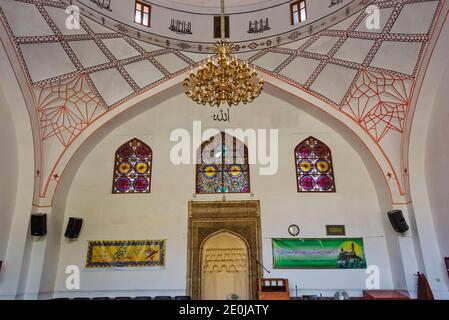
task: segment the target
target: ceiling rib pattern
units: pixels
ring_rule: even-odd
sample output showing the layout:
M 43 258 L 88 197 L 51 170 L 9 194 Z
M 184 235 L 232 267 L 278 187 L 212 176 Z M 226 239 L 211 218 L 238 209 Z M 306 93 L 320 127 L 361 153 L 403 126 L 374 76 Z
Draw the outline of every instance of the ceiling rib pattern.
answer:
M 86 80 L 86 75 L 81 75 L 72 79 L 66 79 L 52 82 L 42 86 L 37 97 L 37 106 L 40 116 L 39 120 L 42 128 L 41 137 L 43 141 L 56 137 L 65 148 L 88 126 L 105 112 L 97 96 L 90 88 Z
M 43 36 L 15 36 L 14 30 L 9 27 L 7 16 L 3 9 L 5 2 L 1 2 L 2 6 L 0 13 L 12 39 L 14 39 L 15 47 L 25 70 L 27 79 L 31 87 L 38 88 L 52 82 L 76 77 L 84 73 L 88 82 L 92 89 L 98 96 L 105 108 L 110 109 L 119 105 L 131 97 L 121 97 L 127 99 L 120 99 L 110 104 L 106 103 L 102 96 L 98 91 L 95 84 L 88 75 L 98 72 L 114 68 L 119 72 L 133 90 L 133 96 L 137 95 L 157 85 L 161 82 L 171 78 L 183 72 L 195 63 L 190 58 L 175 50 L 160 47 L 153 51 L 149 52 L 144 49 L 132 39 L 119 33 L 95 33 L 89 25 L 97 25 L 92 21 L 88 23 L 81 17 L 81 27 L 88 33 L 84 34 L 78 34 L 64 35 L 60 30 L 62 26 L 56 26 L 46 9 L 50 6 L 61 9 L 60 15 L 67 17 L 64 11 L 67 6 L 62 3 L 51 1 L 42 1 L 22 0 L 16 2 L 28 3 L 28 5 L 34 5 L 50 27 L 54 34 Z M 32 63 L 31 58 L 27 61 L 24 57 L 22 50 L 23 46 L 46 44 L 59 43 L 62 47 L 76 70 L 68 73 L 59 74 L 53 77 L 42 79 L 32 77 L 32 73 L 29 67 Z M 165 76 L 143 88 L 139 87 L 134 80 L 128 73 L 124 67 L 127 65 L 146 60 L 150 62 Z M 71 47 L 71 43 L 78 41 L 89 41 L 93 42 L 98 49 L 108 58 L 109 62 L 84 68 L 83 66 Z M 139 53 L 134 56 L 121 59 L 113 55 L 104 42 L 110 39 L 123 39 Z M 155 59 L 157 57 L 172 53 L 188 66 L 171 73 Z M 59 67 L 49 63 L 48 67 L 56 69 Z
M 304 91 L 319 98 L 352 119 L 354 123 L 362 128 L 386 154 L 397 153 L 390 157 L 391 165 L 391 174 L 397 182 L 401 194 L 406 195 L 404 186 L 407 172 L 398 154 L 411 101 L 413 85 L 416 77 L 442 5 L 442 1 L 415 0 L 376 1 L 383 22 L 379 31 L 368 30 L 364 25 L 367 15 L 364 11 L 356 17 L 342 30 L 335 26 L 316 34 L 305 41 L 296 49 L 290 45 L 271 48 L 261 51 L 249 59 L 259 69 Z M 272 71 L 264 67 L 262 61 L 267 54 L 289 56 Z M 316 64 L 309 70 L 301 61 L 308 61 L 307 65 Z M 403 21 L 413 21 L 413 28 Z M 294 67 L 297 62 L 302 70 Z M 308 75 L 300 74 L 305 71 Z
M 187 71 L 206 57 L 201 54 L 194 54 L 148 44 L 108 29 L 92 20 L 81 17 L 81 29 L 68 33 L 59 14 L 66 18 L 65 9 L 66 5 L 60 2 L 44 0 L 0 0 L 0 19 L 9 36 L 34 97 L 36 111 L 40 120 L 44 147 L 49 144 L 54 155 L 47 155 L 48 167 L 41 170 L 49 177 L 62 152 L 97 118 L 133 98 Z M 284 46 L 268 48 L 245 56 L 256 68 L 301 90 L 320 99 L 350 118 L 356 125 L 361 127 L 386 154 L 390 154 L 389 147 L 400 145 L 409 108 L 414 82 L 442 6 L 443 0 L 388 0 L 374 2 L 380 9 L 382 23 L 380 30 L 370 30 L 365 27 L 366 12 L 362 12 L 350 17 L 329 29 L 321 31 L 305 39 Z M 390 156 L 392 172 L 396 179 L 401 193 L 405 193 L 401 158 L 397 156 Z M 55 95 L 55 99 L 48 98 L 44 108 L 38 99 L 49 92 Z M 142 74 L 136 66 L 155 71 L 150 74 Z M 19 17 L 24 21 L 18 25 L 15 20 L 20 9 L 24 16 Z M 408 20 L 416 22 L 410 30 Z M 71 87 L 71 94 L 66 94 L 67 86 Z M 59 152 L 54 146 L 60 143 Z M 58 88 L 65 94 L 57 94 Z
M 387 98 L 385 91 L 386 82 L 401 82 L 404 88 L 410 89 L 410 85 L 406 86 L 403 82 L 410 82 L 414 79 L 427 42 L 430 37 L 431 25 L 425 34 L 389 34 L 406 2 L 387 1 L 378 3 L 379 8 L 387 8 L 393 6 L 393 10 L 382 31 L 378 33 L 355 31 L 365 18 L 365 13 L 361 14 L 350 26 L 347 31 L 333 30 L 326 30 L 312 37 L 296 50 L 279 47 L 263 51 L 249 60 L 257 64 L 257 60 L 269 52 L 291 55 L 273 71 L 273 75 L 281 78 L 313 94 L 317 94 L 324 100 L 334 107 L 351 116 L 357 112 L 352 108 L 358 108 L 360 100 L 371 99 L 370 95 L 376 95 L 379 104 L 396 104 L 397 97 L 389 93 Z M 416 59 L 410 62 L 413 66 L 413 71 L 410 75 L 393 70 L 372 66 L 373 59 L 384 41 L 399 42 L 411 42 L 418 43 L 420 47 L 419 54 Z M 393 118 L 389 108 L 378 108 L 378 104 L 365 103 L 365 109 L 371 107 L 365 115 L 372 118 L 374 113 L 378 116 L 377 121 L 368 121 L 371 125 L 367 125 L 367 119 L 354 116 L 354 120 L 364 126 L 376 141 L 380 141 L 390 128 L 402 133 L 402 123 L 405 119 L 407 109 L 409 92 L 404 92 L 400 98 L 402 107 L 399 109 L 395 108 L 396 113 L 400 113 L 393 119 L 400 120 L 401 125 L 395 126 L 390 125 Z M 341 100 L 332 100 L 326 94 L 330 88 L 324 88 L 320 93 L 320 88 L 313 90 L 312 86 L 325 67 L 330 64 L 340 66 L 346 69 L 356 70 L 356 74 Z M 361 64 L 336 58 L 334 56 L 348 39 L 358 39 L 375 41 Z M 319 61 L 318 65 L 303 84 L 299 83 L 282 75 L 282 71 L 297 57 L 301 57 Z M 306 50 L 321 37 L 331 37 L 339 38 L 327 55 L 309 52 Z M 370 87 L 370 94 L 360 90 L 360 82 L 357 88 L 358 81 L 364 83 L 367 73 L 379 81 L 371 82 L 376 88 Z M 380 130 L 384 133 L 379 135 L 376 126 L 386 127 Z M 412 4 L 418 1 L 407 1 Z M 331 80 L 328 85 L 332 85 Z
M 345 97 L 345 101 L 341 110 L 366 129 L 376 142 L 380 142 L 390 130 L 400 133 L 404 133 L 404 123 L 408 110 L 410 98 L 409 94 L 410 88 L 410 83 L 409 79 L 396 77 L 386 74 L 382 74 L 365 70 L 361 74 L 357 81 L 351 89 L 350 94 Z

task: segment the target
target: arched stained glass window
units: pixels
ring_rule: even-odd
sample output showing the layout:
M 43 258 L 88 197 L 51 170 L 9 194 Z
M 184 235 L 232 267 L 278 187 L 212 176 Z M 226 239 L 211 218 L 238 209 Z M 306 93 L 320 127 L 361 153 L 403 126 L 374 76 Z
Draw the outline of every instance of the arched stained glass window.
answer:
M 114 177 L 113 184 L 112 193 L 116 194 L 127 193 L 150 193 L 151 185 L 152 159 L 152 151 L 150 147 L 138 139 L 134 138 L 118 148 L 115 155 Z
M 248 151 L 245 145 L 234 137 L 221 133 L 202 144 L 198 154 L 198 159 L 196 177 L 196 194 L 231 193 L 250 193 L 250 177 L 248 159 Z
M 334 175 L 331 152 L 330 148 L 322 142 L 313 137 L 309 137 L 299 144 L 295 149 L 297 184 L 298 192 L 336 192 Z

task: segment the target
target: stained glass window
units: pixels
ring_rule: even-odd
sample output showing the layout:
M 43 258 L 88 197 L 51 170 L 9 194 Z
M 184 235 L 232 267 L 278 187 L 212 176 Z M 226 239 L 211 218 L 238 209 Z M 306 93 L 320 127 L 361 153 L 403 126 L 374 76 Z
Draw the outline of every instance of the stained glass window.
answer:
M 329 147 L 320 141 L 312 137 L 309 137 L 298 145 L 295 149 L 297 184 L 298 192 L 335 192 L 335 183 L 331 152 Z
M 135 138 L 119 147 L 115 155 L 114 178 L 112 192 L 117 194 L 126 193 L 150 193 L 151 183 L 152 161 L 152 151 L 150 147 L 138 139 Z
M 202 144 L 198 155 L 199 163 L 197 164 L 196 187 L 196 194 L 231 193 L 250 193 L 250 177 L 248 159 L 248 151 L 245 145 L 234 137 L 221 133 Z

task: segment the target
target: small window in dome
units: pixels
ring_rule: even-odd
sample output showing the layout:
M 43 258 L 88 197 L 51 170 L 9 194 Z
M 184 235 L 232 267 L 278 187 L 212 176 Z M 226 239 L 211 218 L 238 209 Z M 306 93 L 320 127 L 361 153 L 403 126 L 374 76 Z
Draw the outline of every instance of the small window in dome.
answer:
M 291 25 L 295 25 L 304 21 L 307 19 L 306 9 L 306 5 L 305 0 L 300 0 L 298 1 L 292 2 L 290 6 L 291 10 Z
M 218 39 L 221 38 L 221 17 L 219 16 L 214 16 L 213 24 L 214 30 L 214 38 Z M 230 25 L 229 16 L 225 16 L 225 38 L 229 38 L 230 36 Z
M 139 24 L 149 27 L 150 25 L 151 6 L 147 4 L 145 4 L 141 2 L 136 1 L 135 12 L 135 19 L 134 21 Z

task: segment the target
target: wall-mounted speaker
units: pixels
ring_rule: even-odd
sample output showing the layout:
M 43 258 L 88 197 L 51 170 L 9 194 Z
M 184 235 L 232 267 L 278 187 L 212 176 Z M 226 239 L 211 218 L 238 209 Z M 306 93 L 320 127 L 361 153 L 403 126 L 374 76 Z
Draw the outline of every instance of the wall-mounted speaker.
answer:
M 410 229 L 405 219 L 401 210 L 394 210 L 388 212 L 388 216 L 391 224 L 396 232 L 403 233 Z
M 31 235 L 36 236 L 43 236 L 47 235 L 47 214 L 32 214 L 31 217 Z
M 83 219 L 79 218 L 70 217 L 69 220 L 66 230 L 65 235 L 65 237 L 70 239 L 74 239 L 78 238 L 80 232 L 82 227 L 83 221 Z

